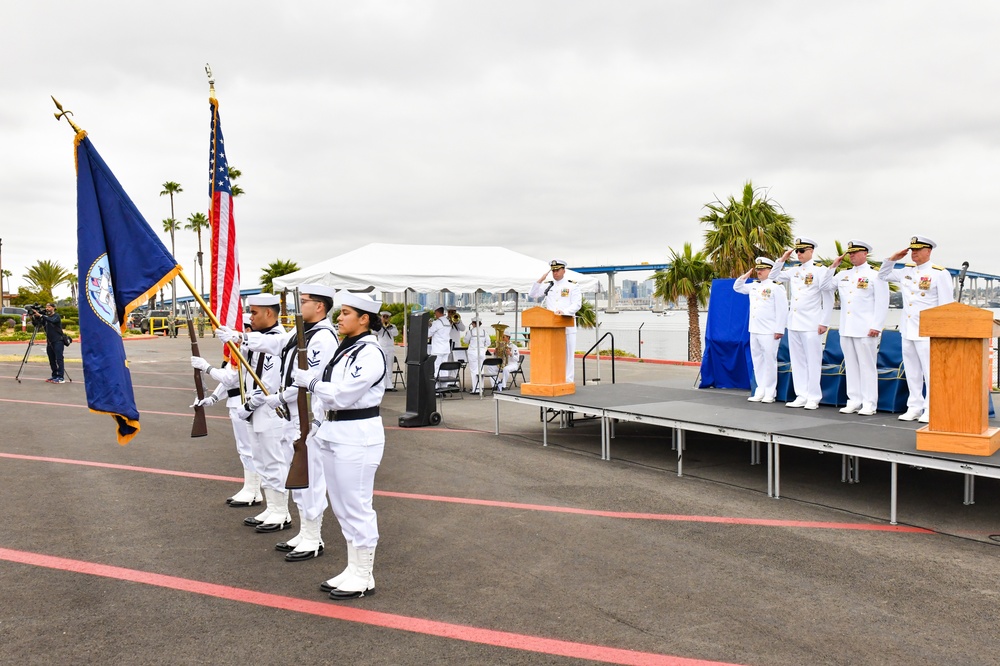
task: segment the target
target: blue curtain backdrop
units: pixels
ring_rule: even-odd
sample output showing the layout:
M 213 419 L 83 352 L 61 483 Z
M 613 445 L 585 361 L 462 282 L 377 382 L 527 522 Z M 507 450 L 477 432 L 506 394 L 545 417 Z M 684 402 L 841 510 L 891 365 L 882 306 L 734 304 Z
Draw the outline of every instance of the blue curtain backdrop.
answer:
M 736 279 L 714 279 L 712 285 L 705 333 L 706 343 L 701 368 L 701 381 L 699 388 L 723 388 L 750 389 L 752 366 L 749 343 L 749 299 L 747 295 L 737 293 L 732 289 Z

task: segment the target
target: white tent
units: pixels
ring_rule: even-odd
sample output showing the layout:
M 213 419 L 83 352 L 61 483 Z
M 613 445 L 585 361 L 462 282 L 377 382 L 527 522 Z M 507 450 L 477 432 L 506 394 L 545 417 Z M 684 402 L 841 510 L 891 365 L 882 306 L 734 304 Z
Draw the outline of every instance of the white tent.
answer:
M 316 283 L 354 291 L 402 292 L 408 289 L 418 292 L 433 292 L 446 290 L 455 293 L 487 292 L 494 293 L 518 292 L 526 294 L 548 266 L 548 262 L 496 246 L 408 245 L 373 243 L 273 280 L 275 291 L 307 283 Z M 597 278 L 567 271 L 569 278 L 576 281 L 583 291 L 592 291 L 597 285 Z

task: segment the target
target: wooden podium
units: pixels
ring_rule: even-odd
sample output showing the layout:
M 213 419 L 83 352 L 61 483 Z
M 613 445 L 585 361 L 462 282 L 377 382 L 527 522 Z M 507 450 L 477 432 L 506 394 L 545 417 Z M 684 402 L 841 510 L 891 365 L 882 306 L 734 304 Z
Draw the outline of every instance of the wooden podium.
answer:
M 530 382 L 522 384 L 520 392 L 524 395 L 553 396 L 567 395 L 575 393 L 575 384 L 566 382 L 566 341 L 565 328 L 575 326 L 575 317 L 556 315 L 552 311 L 539 307 L 533 307 L 522 312 L 522 324 L 531 328 L 530 339 L 531 362 L 530 371 Z
M 1000 448 L 1000 428 L 990 428 L 988 424 L 988 395 L 991 388 L 991 369 L 989 357 L 989 339 L 1000 334 L 1000 324 L 993 319 L 990 311 L 957 303 L 952 303 L 920 312 L 920 335 L 930 337 L 930 381 L 929 424 L 916 432 L 916 450 L 990 456 Z

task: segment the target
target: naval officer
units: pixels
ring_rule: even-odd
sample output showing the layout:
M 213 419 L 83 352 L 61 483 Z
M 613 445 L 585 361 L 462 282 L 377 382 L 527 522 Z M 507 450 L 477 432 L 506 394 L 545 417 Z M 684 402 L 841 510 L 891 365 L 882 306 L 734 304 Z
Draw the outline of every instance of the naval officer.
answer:
M 379 314 L 382 328 L 377 333 L 377 337 L 386 359 L 390 372 L 387 372 L 384 381 L 385 391 L 396 391 L 392 384 L 395 353 L 395 336 L 398 335 L 398 328 L 390 322 L 392 313 L 388 311 L 381 311 Z
M 848 403 L 838 411 L 846 414 L 875 415 L 878 401 L 877 359 L 879 339 L 887 316 L 889 300 L 888 282 L 878 279 L 878 272 L 866 262 L 872 247 L 869 243 L 859 240 L 850 240 L 846 252 L 852 267 L 837 274 L 834 279 L 841 305 L 840 338 L 844 357 Z M 839 266 L 841 257 L 834 261 L 834 266 Z
M 574 325 L 565 328 L 566 344 L 566 383 L 573 383 L 575 378 L 575 362 L 576 334 L 575 317 L 582 305 L 582 293 L 576 282 L 566 277 L 566 261 L 554 258 L 550 263 L 550 270 L 545 273 L 533 284 L 529 293 L 529 298 L 542 300 L 541 306 L 553 312 L 558 315 L 574 317 Z M 551 271 L 552 280 L 546 280 Z
M 757 389 L 749 398 L 750 402 L 774 403 L 777 387 L 777 351 L 787 323 L 788 303 L 784 286 L 768 277 L 775 263 L 767 257 L 756 257 L 754 266 L 734 282 L 734 292 L 749 295 L 750 302 L 749 326 L 751 355 Z M 757 280 L 750 283 L 746 282 L 752 271 L 756 271 Z
M 834 270 L 814 263 L 813 256 L 817 242 L 811 238 L 801 237 L 795 239 L 794 248 L 786 251 L 776 262 L 770 274 L 773 280 L 789 282 L 789 315 L 788 319 L 789 349 L 794 390 L 797 397 L 794 401 L 786 403 L 786 407 L 803 407 L 810 410 L 818 408 L 821 397 L 822 342 L 821 336 L 828 330 L 833 311 L 833 296 L 830 278 Z M 794 250 L 801 264 L 785 270 L 784 265 Z
M 903 316 L 899 326 L 902 339 L 903 364 L 909 392 L 906 412 L 899 416 L 899 420 L 929 422 L 929 389 L 930 341 L 928 337 L 921 337 L 919 333 L 920 313 L 924 310 L 953 302 L 953 284 L 949 271 L 930 263 L 931 252 L 937 244 L 927 236 L 911 236 L 909 246 L 884 259 L 878 274 L 880 279 L 898 284 L 903 298 Z M 913 263 L 901 269 L 895 269 L 895 263 L 904 257 L 909 251 Z M 927 398 L 922 395 L 926 386 Z

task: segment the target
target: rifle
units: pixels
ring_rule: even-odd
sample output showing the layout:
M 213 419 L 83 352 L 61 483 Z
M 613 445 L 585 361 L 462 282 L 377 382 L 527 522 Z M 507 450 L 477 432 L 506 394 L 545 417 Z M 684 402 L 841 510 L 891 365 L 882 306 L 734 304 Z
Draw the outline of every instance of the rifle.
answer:
M 286 490 L 309 488 L 308 453 L 306 441 L 310 428 L 310 414 L 307 399 L 307 389 L 299 386 L 297 398 L 297 402 L 299 425 L 299 436 L 293 444 L 293 455 L 285 485 Z M 304 325 L 302 316 L 299 311 L 295 316 L 295 320 L 297 343 L 297 361 L 298 369 L 307 369 L 307 351 L 305 339 Z M 295 292 L 296 303 L 300 302 L 297 288 Z
M 208 434 L 205 410 L 203 406 L 194 407 L 194 419 L 191 434 L 192 438 L 205 436 Z M 200 353 L 190 308 L 187 308 L 187 325 L 191 341 L 192 355 L 200 358 Z M 200 370 L 194 368 L 194 379 L 197 397 L 199 401 L 204 399 L 205 393 L 201 372 Z

